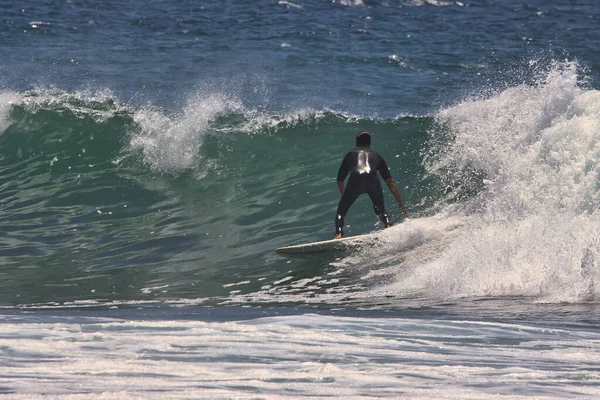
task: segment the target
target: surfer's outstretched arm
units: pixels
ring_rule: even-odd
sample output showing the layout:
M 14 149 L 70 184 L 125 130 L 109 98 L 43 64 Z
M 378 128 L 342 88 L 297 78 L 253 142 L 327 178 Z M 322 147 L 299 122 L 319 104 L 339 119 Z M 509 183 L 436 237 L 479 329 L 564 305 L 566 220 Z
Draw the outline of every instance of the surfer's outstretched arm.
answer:
M 403 202 L 397 185 L 395 181 L 391 178 L 386 178 L 385 181 L 388 187 L 397 201 L 401 209 L 405 215 L 407 217 L 408 217 L 408 213 L 405 207 Z

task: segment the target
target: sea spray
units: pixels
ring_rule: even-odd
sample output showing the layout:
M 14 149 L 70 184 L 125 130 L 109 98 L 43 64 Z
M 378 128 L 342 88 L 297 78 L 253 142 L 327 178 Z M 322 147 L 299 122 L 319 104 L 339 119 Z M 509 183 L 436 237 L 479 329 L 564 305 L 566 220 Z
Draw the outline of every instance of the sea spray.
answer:
M 206 130 L 218 115 L 242 109 L 240 104 L 226 96 L 214 94 L 207 97 L 195 96 L 189 100 L 183 111 L 173 116 L 169 116 L 162 111 L 151 108 L 140 109 L 134 115 L 134 119 L 140 128 L 139 133 L 132 137 L 131 143 L 132 149 L 141 149 L 145 161 L 152 169 L 160 172 L 179 173 L 197 163 Z
M 0 134 L 6 130 L 10 126 L 11 122 L 10 114 L 13 104 L 19 101 L 22 95 L 14 92 L 0 92 Z
M 430 166 L 432 171 L 478 171 L 482 180 L 481 192 L 462 203 L 447 206 L 449 214 L 461 216 L 465 224 L 460 235 L 439 251 L 439 256 L 418 266 L 419 259 L 407 259 L 403 266 L 413 265 L 412 275 L 394 286 L 399 292 L 423 287 L 428 296 L 443 299 L 463 297 L 494 296 L 531 296 L 540 301 L 564 302 L 593 301 L 597 295 L 593 283 L 598 277 L 598 243 L 600 220 L 597 212 L 598 204 L 600 145 L 599 116 L 595 111 L 600 100 L 600 92 L 581 88 L 577 83 L 577 63 L 555 63 L 545 77 L 532 86 L 524 84 L 507 89 L 489 98 L 466 101 L 442 111 L 437 117 L 452 131 L 452 140 L 439 162 Z

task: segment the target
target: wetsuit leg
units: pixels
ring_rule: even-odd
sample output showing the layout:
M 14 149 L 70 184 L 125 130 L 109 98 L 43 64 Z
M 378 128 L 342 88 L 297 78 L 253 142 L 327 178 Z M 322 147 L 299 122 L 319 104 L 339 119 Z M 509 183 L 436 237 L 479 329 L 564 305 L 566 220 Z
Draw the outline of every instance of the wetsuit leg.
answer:
M 339 202 L 335 222 L 336 229 L 335 233 L 343 236 L 344 219 L 346 214 L 350 207 L 356 200 L 361 193 L 356 186 L 349 183 L 345 189 Z
M 392 226 L 388 215 L 385 209 L 383 191 L 380 183 L 377 180 L 377 182 L 369 186 L 368 194 L 370 198 L 373 203 L 375 213 L 380 219 L 386 228 Z

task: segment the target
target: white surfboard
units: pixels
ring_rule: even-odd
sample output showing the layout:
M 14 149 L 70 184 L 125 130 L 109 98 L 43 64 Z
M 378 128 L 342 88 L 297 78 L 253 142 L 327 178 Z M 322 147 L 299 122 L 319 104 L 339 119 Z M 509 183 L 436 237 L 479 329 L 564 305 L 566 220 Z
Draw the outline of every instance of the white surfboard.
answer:
M 286 246 L 277 248 L 275 251 L 280 254 L 294 255 L 319 253 L 351 250 L 359 247 L 371 245 L 377 242 L 378 238 L 379 232 L 374 233 L 347 237 L 340 239 L 336 239 Z

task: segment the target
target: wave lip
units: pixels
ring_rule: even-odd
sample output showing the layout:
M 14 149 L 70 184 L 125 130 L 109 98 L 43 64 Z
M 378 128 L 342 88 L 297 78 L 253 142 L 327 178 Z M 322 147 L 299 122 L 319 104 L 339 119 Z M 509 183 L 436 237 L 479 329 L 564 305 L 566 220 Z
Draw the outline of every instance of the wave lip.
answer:
M 141 150 L 144 156 L 144 160 L 154 169 L 160 171 L 179 172 L 188 168 L 198 162 L 197 157 L 207 129 L 218 115 L 242 109 L 240 103 L 228 97 L 214 94 L 208 97 L 193 97 L 182 112 L 172 118 L 159 111 L 151 109 L 140 109 L 134 115 L 134 120 L 139 127 L 139 132 L 132 138 L 131 143 L 132 148 Z

